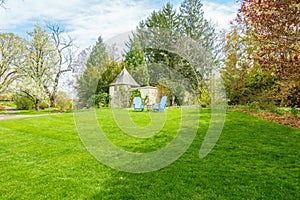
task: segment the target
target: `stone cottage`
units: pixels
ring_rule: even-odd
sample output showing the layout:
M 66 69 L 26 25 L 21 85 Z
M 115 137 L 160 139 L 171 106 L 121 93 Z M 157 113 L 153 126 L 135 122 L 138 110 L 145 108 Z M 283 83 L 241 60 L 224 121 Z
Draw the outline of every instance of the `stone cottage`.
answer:
M 149 106 L 153 103 L 157 102 L 158 91 L 156 87 L 148 86 L 144 87 L 140 87 L 140 86 L 129 73 L 126 69 L 125 67 L 121 72 L 110 85 L 109 89 L 109 93 L 111 98 L 111 106 L 114 107 L 130 107 L 129 102 L 130 97 L 133 90 L 138 89 L 141 93 L 142 98 L 148 97 L 147 105 Z

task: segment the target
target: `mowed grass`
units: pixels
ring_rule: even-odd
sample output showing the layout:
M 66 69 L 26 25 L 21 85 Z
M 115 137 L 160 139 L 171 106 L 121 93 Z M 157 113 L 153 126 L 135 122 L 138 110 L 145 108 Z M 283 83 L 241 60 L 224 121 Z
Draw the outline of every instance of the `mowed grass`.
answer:
M 135 174 L 117 171 L 98 162 L 84 147 L 77 132 L 72 113 L 42 117 L 0 121 L 0 199 L 300 199 L 300 131 L 289 127 L 273 123 L 242 113 L 228 112 L 222 134 L 217 144 L 210 154 L 203 159 L 199 159 L 198 154 L 210 121 L 210 110 L 202 109 L 198 133 L 193 143 L 184 155 L 172 164 L 158 171 L 141 174 Z M 174 138 L 181 117 L 179 109 L 169 109 L 167 113 L 167 121 L 162 131 L 150 139 L 135 139 L 124 134 L 117 128 L 109 109 L 102 109 L 97 111 L 97 117 L 109 138 L 123 149 L 140 152 L 150 151 L 161 148 Z M 147 112 L 129 113 L 135 122 L 144 126 L 150 122 Z

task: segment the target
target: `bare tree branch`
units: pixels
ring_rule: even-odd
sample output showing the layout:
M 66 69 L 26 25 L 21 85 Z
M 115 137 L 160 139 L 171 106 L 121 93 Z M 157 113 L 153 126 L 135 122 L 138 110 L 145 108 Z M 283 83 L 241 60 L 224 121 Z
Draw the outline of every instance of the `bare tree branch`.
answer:
M 6 6 L 5 8 L 6 0 L 0 0 L 0 7 L 4 8 L 5 10 Z
M 51 31 L 51 36 L 53 41 L 56 48 L 57 53 L 59 57 L 59 60 L 55 67 L 56 69 L 56 73 L 54 78 L 54 82 L 52 86 L 52 91 L 50 95 L 51 106 L 55 106 L 56 98 L 58 90 L 59 81 L 60 81 L 62 75 L 65 73 L 73 71 L 76 66 L 74 63 L 75 53 L 74 44 L 74 40 L 70 36 L 66 34 L 65 30 L 60 27 L 59 25 L 47 24 L 47 28 Z M 46 85 L 45 87 L 50 87 Z

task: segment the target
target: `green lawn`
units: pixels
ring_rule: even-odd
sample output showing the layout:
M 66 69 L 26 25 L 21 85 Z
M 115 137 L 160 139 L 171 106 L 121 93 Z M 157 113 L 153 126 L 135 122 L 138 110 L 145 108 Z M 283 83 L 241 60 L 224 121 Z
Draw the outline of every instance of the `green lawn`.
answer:
M 158 171 L 141 174 L 135 174 L 117 171 L 98 162 L 84 147 L 76 130 L 72 113 L 42 117 L 0 121 L 0 199 L 142 199 L 296 199 L 300 199 L 300 131 L 289 127 L 273 123 L 242 113 L 228 112 L 222 134 L 217 144 L 211 153 L 203 159 L 199 159 L 198 154 L 208 126 L 210 118 L 209 110 L 203 109 L 201 113 L 201 121 L 198 133 L 194 141 L 186 153 L 179 159 L 167 167 Z M 162 147 L 175 137 L 174 131 L 178 126 L 180 115 L 179 109 L 169 109 L 167 113 L 167 121 L 161 133 L 152 138 L 146 139 L 135 139 L 122 133 L 116 126 L 109 109 L 97 110 L 97 115 L 103 129 L 109 133 L 108 137 L 117 145 L 124 149 L 139 152 L 152 151 Z M 129 113 L 135 122 L 145 125 L 150 121 L 147 112 Z

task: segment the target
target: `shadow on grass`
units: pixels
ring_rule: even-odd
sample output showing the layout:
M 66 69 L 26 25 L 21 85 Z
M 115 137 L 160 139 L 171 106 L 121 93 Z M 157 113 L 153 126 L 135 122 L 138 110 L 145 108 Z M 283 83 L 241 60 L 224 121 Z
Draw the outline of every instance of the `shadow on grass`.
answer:
M 185 154 L 175 162 L 169 166 L 158 171 L 142 174 L 133 174 L 112 170 L 111 179 L 105 181 L 99 193 L 91 197 L 91 199 L 300 199 L 300 194 L 296 191 L 300 191 L 299 177 L 300 179 L 300 163 L 299 159 L 300 155 L 300 131 L 284 126 L 273 124 L 246 114 L 236 113 L 229 113 L 225 125 L 222 135 L 217 145 L 209 155 L 203 159 L 198 159 L 198 153 L 207 129 L 207 123 L 202 125 L 194 142 Z M 210 118 L 204 114 L 203 118 Z

